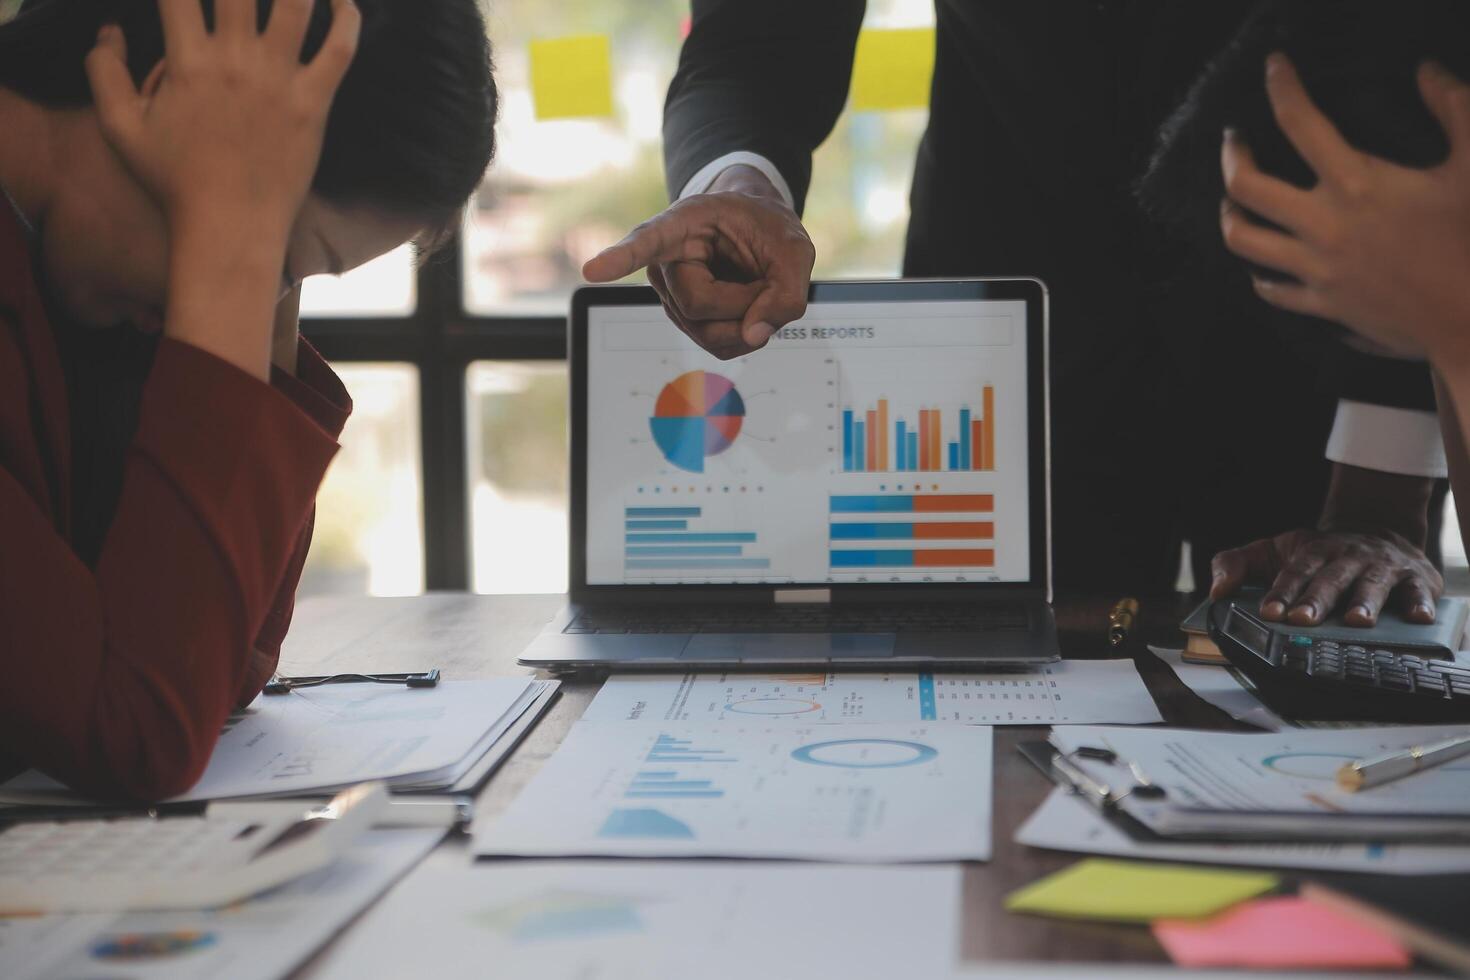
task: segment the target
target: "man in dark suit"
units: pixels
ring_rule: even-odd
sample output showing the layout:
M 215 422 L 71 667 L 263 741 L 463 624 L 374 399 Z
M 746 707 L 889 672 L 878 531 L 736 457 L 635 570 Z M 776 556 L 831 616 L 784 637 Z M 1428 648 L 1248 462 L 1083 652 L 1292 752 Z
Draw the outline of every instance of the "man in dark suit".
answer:
M 1433 424 L 1401 439 L 1425 448 L 1378 470 L 1360 445 L 1323 459 L 1339 397 L 1321 377 L 1331 340 L 1307 336 L 1285 343 L 1247 291 L 1230 288 L 1162 235 L 1139 211 L 1130 189 L 1148 162 L 1156 131 L 1199 70 L 1239 26 L 1253 3 L 1237 0 L 1188 5 L 1157 0 L 939 0 L 930 121 L 918 152 L 903 273 L 907 276 L 1032 275 L 1051 290 L 1055 582 L 1064 589 L 1159 593 L 1172 588 L 1182 539 L 1191 542 L 1198 582 L 1216 551 L 1293 528 L 1323 527 L 1264 547 L 1296 583 L 1267 614 L 1315 623 L 1342 597 L 1356 622 L 1372 622 L 1391 590 L 1410 615 L 1428 619 L 1441 582 L 1422 554 L 1430 476 L 1440 475 Z M 665 106 L 665 168 L 675 205 L 587 264 L 587 278 L 606 282 L 645 266 L 673 321 L 704 347 L 725 358 L 749 353 L 803 312 L 814 252 L 799 219 L 811 173 L 811 153 L 831 131 L 844 103 L 864 4 L 859 0 L 694 0 L 692 26 Z M 1369 567 L 1389 585 L 1360 583 Z

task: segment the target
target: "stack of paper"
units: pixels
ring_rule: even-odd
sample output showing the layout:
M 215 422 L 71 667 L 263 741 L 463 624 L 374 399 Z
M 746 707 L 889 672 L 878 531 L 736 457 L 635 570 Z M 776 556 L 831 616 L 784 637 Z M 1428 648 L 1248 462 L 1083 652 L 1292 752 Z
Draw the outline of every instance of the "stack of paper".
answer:
M 230 720 L 199 783 L 173 801 L 180 802 L 240 797 L 326 794 L 363 781 L 380 780 L 401 791 L 461 791 L 470 777 L 488 773 L 485 761 L 503 757 L 512 747 L 503 737 L 533 707 L 538 713 L 548 702 L 558 682 L 521 678 L 444 681 L 429 689 L 365 683 L 328 684 L 279 695 L 261 695 L 243 712 Z M 0 800 L 10 803 L 75 801 L 62 785 L 33 770 L 0 786 Z
M 1250 734 L 1111 727 L 1078 726 L 1052 729 L 1051 745 L 1099 785 L 1126 788 L 1132 781 L 1153 783 L 1154 793 L 1129 793 L 1117 807 L 1158 836 L 1171 839 L 1220 840 L 1339 840 L 1470 841 L 1470 767 L 1452 763 L 1357 794 L 1338 789 L 1334 776 L 1343 764 L 1464 735 L 1470 728 L 1458 726 L 1373 728 Z M 1094 752 L 1078 753 L 1078 749 L 1110 750 L 1111 759 Z

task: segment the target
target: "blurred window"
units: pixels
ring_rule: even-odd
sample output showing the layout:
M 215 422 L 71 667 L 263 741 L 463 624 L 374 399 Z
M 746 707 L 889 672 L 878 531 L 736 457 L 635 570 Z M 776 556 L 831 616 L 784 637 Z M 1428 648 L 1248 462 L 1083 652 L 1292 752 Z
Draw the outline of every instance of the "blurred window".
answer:
M 661 140 L 663 100 L 676 66 L 689 11 L 686 0 L 641 0 L 616 3 L 547 5 L 543 0 L 500 0 L 491 7 L 490 30 L 502 100 L 496 160 L 474 201 L 464 230 L 464 302 L 469 313 L 484 315 L 564 313 L 568 293 L 580 282 L 580 264 L 669 203 L 663 176 Z M 899 271 L 912 167 L 927 110 L 845 113 L 817 154 L 805 222 L 817 248 L 817 277 L 896 276 Z M 601 33 L 611 38 L 614 115 L 604 119 L 536 120 L 530 88 L 529 44 L 534 39 Z M 922 26 L 934 23 L 930 0 L 876 0 L 869 3 L 865 26 Z
M 567 526 L 568 469 L 567 372 L 565 363 L 484 361 L 472 364 L 467 374 L 468 451 L 471 509 L 473 589 L 482 593 L 561 592 L 567 588 L 568 531 Z
M 351 394 L 355 407 L 340 440 L 342 448 L 332 463 L 318 497 L 313 541 L 298 593 L 304 595 L 324 593 L 362 593 L 379 596 L 413 595 L 424 590 L 423 500 L 419 427 L 419 377 L 416 368 L 404 364 L 338 363 L 333 365 Z

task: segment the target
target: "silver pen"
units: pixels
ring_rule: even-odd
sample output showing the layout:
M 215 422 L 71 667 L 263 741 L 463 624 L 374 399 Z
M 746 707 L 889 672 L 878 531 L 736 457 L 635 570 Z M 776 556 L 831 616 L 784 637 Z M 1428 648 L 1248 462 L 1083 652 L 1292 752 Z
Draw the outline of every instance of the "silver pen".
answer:
M 1447 739 L 1439 742 L 1388 753 L 1369 759 L 1344 764 L 1337 772 L 1336 783 L 1340 789 L 1351 792 L 1372 788 L 1454 760 L 1470 754 L 1470 735 Z

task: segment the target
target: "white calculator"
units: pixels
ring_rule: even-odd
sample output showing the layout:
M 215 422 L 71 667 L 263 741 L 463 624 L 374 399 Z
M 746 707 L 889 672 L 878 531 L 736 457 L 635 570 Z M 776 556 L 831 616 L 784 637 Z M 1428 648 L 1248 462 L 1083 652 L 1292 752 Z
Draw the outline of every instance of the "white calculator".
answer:
M 323 806 L 285 802 L 212 804 L 202 815 L 169 817 L 132 816 L 109 819 L 85 818 L 0 824 L 0 915 L 49 912 L 114 911 L 210 908 L 230 904 L 328 865 L 387 812 L 390 798 L 382 783 L 367 783 L 343 791 Z

